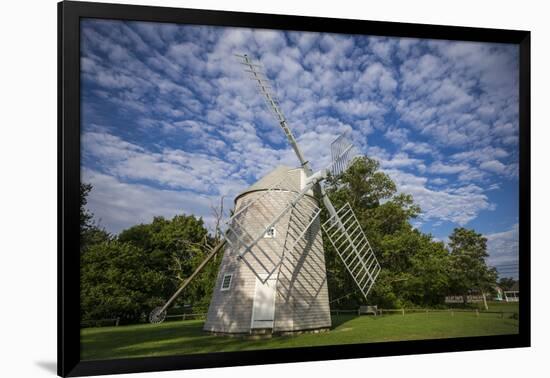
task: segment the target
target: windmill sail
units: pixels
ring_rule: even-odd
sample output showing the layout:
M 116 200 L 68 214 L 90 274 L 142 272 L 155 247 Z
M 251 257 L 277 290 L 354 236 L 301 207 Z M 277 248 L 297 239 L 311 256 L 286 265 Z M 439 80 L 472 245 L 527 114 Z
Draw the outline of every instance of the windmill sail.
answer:
M 279 101 L 272 92 L 270 82 L 262 71 L 260 71 L 261 65 L 252 62 L 248 55 L 236 55 L 247 68 L 245 71 L 249 73 L 252 80 L 256 82 L 258 88 L 270 110 L 283 130 L 290 144 L 298 158 L 307 175 L 311 175 L 312 171 L 307 160 L 306 161 L 302 153 L 292 132 L 288 126 L 286 119 L 279 105 Z
M 342 207 L 322 225 L 323 229 L 343 262 L 347 270 L 354 280 L 364 297 L 367 298 L 368 294 L 375 282 L 381 268 L 370 244 L 349 203 L 347 203 Z
M 381 269 L 373 252 L 351 209 L 336 211 L 321 184 L 329 172 L 336 176 L 342 174 L 349 165 L 352 146 L 345 135 L 338 137 L 331 145 L 332 163 L 328 169 L 313 173 L 309 163 L 304 157 L 280 107 L 277 98 L 273 95 L 271 86 L 265 75 L 260 70 L 261 66 L 253 63 L 247 55 L 238 56 L 241 60 L 285 134 L 299 161 L 306 177 L 305 182 L 300 181 L 299 189 L 284 180 L 266 189 L 258 190 L 239 201 L 238 207 L 227 223 L 227 229 L 224 238 L 164 305 L 153 310 L 150 315 L 150 322 L 157 323 L 164 321 L 167 309 L 201 270 L 219 251 L 228 246 L 223 256 L 235 254 L 264 286 L 277 271 L 278 292 L 293 314 L 314 314 L 310 320 L 298 315 L 290 320 L 305 327 L 321 327 L 330 322 L 325 265 L 320 229 L 324 229 L 350 273 L 366 298 Z M 313 192 L 320 194 L 323 203 L 331 216 L 328 222 L 321 227 L 319 218 L 321 210 L 313 196 Z M 278 225 L 282 225 L 285 238 L 271 237 L 267 243 L 261 240 Z M 205 329 L 215 330 L 217 326 L 205 325 Z M 229 277 L 229 284 L 234 274 L 227 274 L 219 278 Z M 355 236 L 357 225 L 362 237 Z M 323 297 L 326 301 L 326 308 L 323 307 Z M 339 243 L 341 238 L 344 234 L 343 244 Z M 224 319 L 218 325 L 226 323 Z
M 226 240 L 231 249 L 231 253 L 237 254 L 249 267 L 262 282 L 268 280 L 281 264 L 284 252 L 276 252 L 285 250 L 285 241 L 279 238 L 273 238 L 268 245 L 264 245 L 263 240 L 270 229 L 275 228 L 281 223 L 299 234 L 306 232 L 308 226 L 319 213 L 319 209 L 315 204 L 302 200 L 311 189 L 313 184 L 307 185 L 303 188 L 298 188 L 287 180 L 283 179 L 268 189 L 253 196 L 241 205 L 227 222 Z M 292 222 L 292 227 L 288 226 L 291 212 L 295 220 L 300 218 L 301 222 Z
M 351 151 L 353 148 L 353 144 L 349 140 L 345 133 L 337 137 L 331 144 L 331 149 L 332 163 L 330 169 L 333 176 L 338 176 L 344 172 L 347 169 L 351 159 L 350 160 Z
M 306 213 L 293 210 L 290 215 L 281 265 L 277 278 L 280 296 L 289 303 L 292 296 L 299 296 L 300 301 L 294 301 L 294 305 L 308 306 L 315 300 L 325 281 L 326 275 L 319 272 L 324 272 L 324 259 L 322 241 L 317 236 L 320 232 L 320 219 L 321 208 L 316 205 L 317 201 L 310 199 L 312 207 Z
M 309 180 L 309 185 L 316 188 L 330 216 L 322 227 L 347 269 L 366 299 L 381 269 L 381 268 L 371 247 L 349 203 L 338 210 L 335 209 L 324 188 L 322 182 L 329 172 L 336 177 L 341 174 L 349 167 L 351 151 L 353 147 L 345 135 L 339 136 L 331 145 L 332 163 L 328 169 L 313 173 L 309 163 L 304 157 L 292 132 L 288 126 L 286 118 L 279 106 L 279 102 L 273 93 L 269 81 L 261 70 L 261 65 L 252 62 L 248 55 L 237 55 L 249 74 L 251 79 L 255 82 L 266 103 L 283 130 Z M 252 247 L 247 247 L 244 251 L 249 251 Z M 284 256 L 280 256 L 279 265 Z M 251 246 L 256 245 L 252 241 Z

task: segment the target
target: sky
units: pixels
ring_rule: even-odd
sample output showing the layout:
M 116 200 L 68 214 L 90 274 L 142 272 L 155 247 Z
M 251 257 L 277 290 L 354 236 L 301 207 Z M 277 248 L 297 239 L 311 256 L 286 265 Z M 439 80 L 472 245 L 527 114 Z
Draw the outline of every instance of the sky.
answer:
M 169 217 L 183 213 L 201 216 L 209 227 L 213 221 L 212 209 L 223 196 L 226 210 L 231 208 L 235 195 L 279 165 L 298 166 L 297 160 L 282 131 L 234 54 L 247 54 L 262 65 L 303 153 L 317 170 L 330 164 L 330 143 L 340 134 L 347 132 L 359 153 L 374 158 L 396 183 L 399 192 L 411 194 L 423 212 L 413 225 L 445 243 L 454 227 L 471 227 L 488 238 L 489 264 L 496 266 L 503 275 L 517 277 L 518 245 L 518 196 L 519 68 L 517 45 L 270 30 L 88 19 L 81 21 L 81 180 L 94 185 L 87 205 L 101 226 L 113 234 L 135 224 L 150 222 L 155 215 Z

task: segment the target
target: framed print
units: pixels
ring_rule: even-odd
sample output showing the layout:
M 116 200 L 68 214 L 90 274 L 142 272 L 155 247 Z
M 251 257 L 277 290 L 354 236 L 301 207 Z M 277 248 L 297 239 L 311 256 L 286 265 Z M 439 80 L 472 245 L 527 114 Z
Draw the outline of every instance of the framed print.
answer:
M 58 3 L 59 225 L 59 312 L 58 375 L 66 376 L 92 375 L 517 347 L 530 346 L 530 33 L 520 31 L 76 2 Z

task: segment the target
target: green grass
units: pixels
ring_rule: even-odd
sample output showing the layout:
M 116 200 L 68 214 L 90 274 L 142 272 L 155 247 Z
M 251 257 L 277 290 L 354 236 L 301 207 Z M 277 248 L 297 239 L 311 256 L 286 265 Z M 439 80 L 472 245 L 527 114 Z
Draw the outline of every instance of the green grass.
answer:
M 413 313 L 404 315 L 364 316 L 359 317 L 350 315 L 333 316 L 333 328 L 330 332 L 315 334 L 305 334 L 294 336 L 277 336 L 270 339 L 258 340 L 249 340 L 237 338 L 211 336 L 202 331 L 204 320 L 174 321 L 156 325 L 147 324 L 126 326 L 82 329 L 81 334 L 81 358 L 85 360 L 117 358 L 145 357 L 247 350 L 344 344 L 408 340 L 511 334 L 518 332 L 518 321 L 510 318 L 508 313 L 503 319 L 499 315 L 480 312 L 479 317 L 472 313 L 455 313 L 453 317 L 448 313 Z M 514 306 L 502 306 L 490 307 L 490 311 L 508 311 Z
M 490 301 L 492 302 L 488 302 L 489 311 L 495 311 L 514 312 L 518 312 L 519 308 L 519 302 L 508 302 L 500 301 L 502 302 Z M 483 303 L 477 303 L 477 307 L 480 309 L 484 309 L 484 307 Z

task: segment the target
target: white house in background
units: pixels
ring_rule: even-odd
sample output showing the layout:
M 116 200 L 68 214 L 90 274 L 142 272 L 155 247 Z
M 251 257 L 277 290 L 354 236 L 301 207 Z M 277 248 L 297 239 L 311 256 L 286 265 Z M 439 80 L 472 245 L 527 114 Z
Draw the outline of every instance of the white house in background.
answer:
M 500 301 L 504 300 L 503 290 L 499 286 L 495 286 L 494 288 L 495 292 L 495 295 L 493 299 L 496 301 Z
M 516 282 L 515 282 L 511 289 L 511 290 L 503 292 L 505 301 L 508 302 L 519 302 L 519 281 L 518 281 Z

